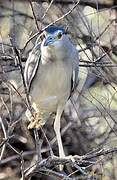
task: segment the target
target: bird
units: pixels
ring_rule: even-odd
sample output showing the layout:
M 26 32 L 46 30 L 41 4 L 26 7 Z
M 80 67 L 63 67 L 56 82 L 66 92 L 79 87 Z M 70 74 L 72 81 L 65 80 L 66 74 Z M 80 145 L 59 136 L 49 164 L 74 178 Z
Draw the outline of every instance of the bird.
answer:
M 58 147 L 59 157 L 64 158 L 65 154 L 62 142 L 60 131 L 60 120 L 66 104 L 72 95 L 72 93 L 77 89 L 79 79 L 78 75 L 79 69 L 79 55 L 78 51 L 67 33 L 64 28 L 56 25 L 51 25 L 46 28 L 40 35 L 37 39 L 34 46 L 27 59 L 25 66 L 24 75 L 25 81 L 27 88 L 31 101 L 32 106 L 35 111 L 33 118 L 27 108 L 26 115 L 30 121 L 30 123 L 28 127 L 29 129 L 34 128 L 39 128 L 43 126 L 52 113 L 55 113 L 54 128 L 55 133 L 57 140 Z

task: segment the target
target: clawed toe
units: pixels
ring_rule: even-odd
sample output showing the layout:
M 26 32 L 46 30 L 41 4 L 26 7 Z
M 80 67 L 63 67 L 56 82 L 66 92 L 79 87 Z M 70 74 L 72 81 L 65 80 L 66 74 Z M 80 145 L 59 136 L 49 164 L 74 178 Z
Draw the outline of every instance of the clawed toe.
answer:
M 32 112 L 34 113 L 28 117 L 28 118 L 30 122 L 28 126 L 28 129 L 37 128 L 38 129 L 44 125 L 47 119 L 47 115 L 43 112 L 38 112 L 40 111 L 36 112 Z
M 36 128 L 40 128 L 42 124 L 41 121 L 40 116 L 39 118 L 39 113 L 35 112 L 34 112 L 32 116 L 30 118 L 30 122 L 28 126 L 28 129 Z

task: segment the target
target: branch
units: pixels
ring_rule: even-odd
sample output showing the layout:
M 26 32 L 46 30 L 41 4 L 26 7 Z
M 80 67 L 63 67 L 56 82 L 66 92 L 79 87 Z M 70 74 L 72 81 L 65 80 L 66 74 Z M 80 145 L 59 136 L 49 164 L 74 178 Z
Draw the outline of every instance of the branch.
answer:
M 86 166 L 88 164 L 95 164 L 94 159 L 92 158 L 96 158 L 103 155 L 104 156 L 108 155 L 109 154 L 116 153 L 117 151 L 117 147 L 113 147 L 115 148 L 105 149 L 104 148 L 96 152 L 94 150 L 90 155 L 90 153 L 86 155 L 80 156 L 76 155 L 72 156 L 72 158 L 68 156 L 69 157 L 61 158 L 56 156 L 50 157 L 46 159 L 41 161 L 42 162 L 38 162 L 34 164 L 30 167 L 28 168 L 24 171 L 25 175 L 25 177 L 30 176 L 30 173 L 32 174 L 33 173 L 37 170 L 34 168 L 34 172 L 32 169 L 32 172 L 29 173 L 28 173 L 30 170 L 31 169 L 36 166 L 37 163 L 38 165 L 38 173 L 40 169 L 44 167 L 45 169 L 52 168 L 53 166 L 55 167 L 61 164 L 64 165 L 68 164 L 75 168 L 77 164 L 79 168 L 79 165 Z M 93 161 L 90 160 L 93 159 Z M 79 171 L 81 172 L 80 169 Z
M 35 14 L 31 0 L 29 0 L 32 11 L 35 22 L 36 26 L 38 31 L 40 32 L 40 30 L 37 19 Z
M 88 5 L 96 8 L 96 4 L 98 3 L 100 8 L 107 7 L 109 7 L 113 5 L 114 4 L 114 0 L 109 1 L 105 1 L 97 0 L 98 1 L 90 0 L 80 0 L 80 5 L 86 5 L 84 6 Z M 65 5 L 73 4 L 75 2 L 76 4 L 77 0 L 54 0 L 54 4 L 58 4 Z M 48 0 L 30 0 L 33 2 L 37 2 L 39 4 L 44 2 L 48 2 Z M 30 1 L 28 0 L 22 0 L 25 1 Z M 15 0 L 18 1 L 22 1 L 20 0 Z
M 38 32 L 33 35 L 33 36 L 29 38 L 25 44 L 24 48 L 21 50 L 24 51 L 29 42 L 34 38 L 39 35 L 50 26 L 58 22 L 67 16 L 71 13 L 72 13 L 72 12 L 78 5 L 80 0 L 78 0 L 76 4 L 66 13 L 56 20 L 48 25 L 44 28 Z

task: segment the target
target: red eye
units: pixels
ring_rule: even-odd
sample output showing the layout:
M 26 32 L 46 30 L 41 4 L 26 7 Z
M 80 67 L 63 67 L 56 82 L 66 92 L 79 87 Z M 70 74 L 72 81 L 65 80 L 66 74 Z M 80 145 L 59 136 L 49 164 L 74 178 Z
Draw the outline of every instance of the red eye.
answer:
M 40 37 L 40 39 L 42 42 L 45 37 L 45 34 L 42 34 Z
M 62 33 L 60 31 L 57 36 L 59 40 L 62 36 Z

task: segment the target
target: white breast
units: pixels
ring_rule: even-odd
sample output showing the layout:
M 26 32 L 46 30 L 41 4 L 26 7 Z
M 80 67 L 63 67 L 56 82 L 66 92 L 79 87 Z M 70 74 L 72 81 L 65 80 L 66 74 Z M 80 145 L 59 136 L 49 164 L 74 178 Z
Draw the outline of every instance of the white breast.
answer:
M 61 61 L 50 62 L 44 65 L 40 64 L 40 66 L 37 72 L 37 76 L 36 77 L 33 81 L 31 88 L 30 94 L 33 100 L 37 105 L 41 109 L 51 112 L 56 111 L 56 110 L 58 103 L 66 103 L 67 100 L 70 94 L 71 83 L 72 69 L 72 65 L 70 60 L 68 60 L 67 66 L 65 62 Z

